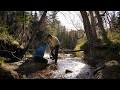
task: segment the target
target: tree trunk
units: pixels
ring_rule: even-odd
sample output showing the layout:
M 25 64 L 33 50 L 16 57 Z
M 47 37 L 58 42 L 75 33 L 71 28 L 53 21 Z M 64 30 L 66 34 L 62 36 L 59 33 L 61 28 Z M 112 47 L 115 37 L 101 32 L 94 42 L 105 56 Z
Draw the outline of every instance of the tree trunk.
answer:
M 80 11 L 83 21 L 84 27 L 86 34 L 86 35 L 88 42 L 93 42 L 94 41 L 93 38 L 94 40 L 93 36 L 92 31 L 89 20 L 87 14 L 87 12 L 85 11 Z
M 34 31 L 33 35 L 32 35 L 30 40 L 29 40 L 28 44 L 24 50 L 21 55 L 21 59 L 22 58 L 24 54 L 25 54 L 29 47 L 32 43 L 36 36 L 37 32 L 41 26 L 43 21 L 44 21 L 44 19 L 47 13 L 47 11 L 44 11 L 40 19 L 40 20 L 37 25 L 35 29 L 36 30 L 32 30 Z
M 109 25 L 110 29 L 112 29 L 112 26 L 110 21 L 109 18 L 110 17 L 108 11 L 106 11 L 107 17 L 106 15 Z
M 96 27 L 95 26 L 96 22 L 95 24 L 95 19 L 93 15 L 93 11 L 89 11 L 91 22 L 91 26 L 92 32 L 94 39 L 97 39 Z
M 102 17 L 100 15 L 99 11 L 95 11 L 96 16 L 98 21 L 98 25 L 100 29 L 102 32 L 102 36 L 104 41 L 108 43 L 109 42 L 110 42 L 108 38 L 107 37 L 103 24 Z

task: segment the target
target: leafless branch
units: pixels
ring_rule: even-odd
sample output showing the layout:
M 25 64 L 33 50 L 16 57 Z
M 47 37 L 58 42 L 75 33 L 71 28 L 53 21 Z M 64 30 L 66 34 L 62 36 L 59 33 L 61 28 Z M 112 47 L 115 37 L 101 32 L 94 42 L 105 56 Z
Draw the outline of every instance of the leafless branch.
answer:
M 105 15 L 107 11 L 106 11 L 102 14 L 99 15 L 101 16 L 105 16 Z
M 6 50 L 0 50 L 1 51 L 6 52 L 15 53 L 17 51 L 14 52 Z
M 72 16 L 68 16 L 70 17 L 70 21 L 71 21 L 73 26 L 78 30 L 79 30 L 75 25 L 71 17 Z M 70 13 L 70 10 L 69 13 L 70 14 L 71 14 L 74 16 L 72 13 Z
M 85 31 L 82 36 L 79 38 L 83 38 L 85 34 L 84 35 Z
M 76 13 L 80 20 L 83 21 L 80 15 L 81 14 Z
M 107 11 L 103 12 L 105 13 L 100 14 L 100 16 L 105 16 L 105 15 Z M 95 14 L 95 19 L 97 17 Z
M 22 60 L 14 55 L 14 53 L 17 51 L 14 52 L 6 50 L 0 50 L 0 51 L 4 52 L 8 52 L 12 54 L 12 56 L 18 59 L 18 60 Z
M 64 13 L 63 12 L 59 12 L 65 17 L 66 21 L 67 19 Z

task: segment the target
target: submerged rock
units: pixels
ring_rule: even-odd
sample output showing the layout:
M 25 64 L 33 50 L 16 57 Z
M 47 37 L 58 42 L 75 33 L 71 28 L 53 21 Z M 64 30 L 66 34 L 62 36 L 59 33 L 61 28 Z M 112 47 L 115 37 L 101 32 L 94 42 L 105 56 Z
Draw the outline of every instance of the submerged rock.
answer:
M 72 73 L 74 71 L 68 70 L 66 69 L 65 73 L 67 74 L 68 73 Z

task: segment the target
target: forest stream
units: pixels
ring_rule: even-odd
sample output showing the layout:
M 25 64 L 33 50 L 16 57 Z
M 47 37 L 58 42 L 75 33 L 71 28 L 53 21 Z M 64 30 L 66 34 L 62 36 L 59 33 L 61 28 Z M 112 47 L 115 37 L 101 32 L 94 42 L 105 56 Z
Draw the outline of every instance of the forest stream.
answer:
M 120 11 L 0 11 L 0 79 L 120 79 Z M 56 45 L 60 45 L 58 53 L 58 60 L 56 65 L 54 60 L 50 59 L 51 47 L 55 45 L 56 42 Z M 59 47 L 55 47 L 56 51 Z M 38 53 L 40 49 L 40 53 Z M 42 47 L 42 49 L 39 48 Z M 43 57 L 44 54 L 44 59 Z
M 26 79 L 94 79 L 93 74 L 92 76 L 92 72 L 94 71 L 94 68 L 84 63 L 82 59 L 80 58 L 75 57 L 71 57 L 69 54 L 65 54 L 69 56 L 63 58 L 59 58 L 56 66 L 54 63 L 54 60 L 49 59 L 49 55 L 46 53 L 45 52 L 44 58 L 47 58 L 48 62 L 48 66 L 45 66 L 47 67 L 41 70 L 39 69 L 35 72 L 33 72 L 29 74 L 27 74 Z M 17 63 L 13 63 L 19 66 L 20 64 L 20 63 L 22 64 L 23 62 L 15 62 Z M 29 65 L 25 64 L 27 65 L 25 66 L 30 66 L 30 63 Z M 33 65 L 36 66 L 37 68 L 37 65 Z

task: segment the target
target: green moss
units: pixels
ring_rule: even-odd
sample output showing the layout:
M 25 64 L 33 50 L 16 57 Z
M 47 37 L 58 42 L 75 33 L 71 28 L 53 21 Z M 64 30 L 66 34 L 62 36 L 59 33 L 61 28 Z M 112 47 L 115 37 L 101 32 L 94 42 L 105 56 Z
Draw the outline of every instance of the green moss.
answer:
M 15 40 L 14 41 L 13 39 L 12 44 L 16 45 L 19 45 L 19 43 Z
M 74 50 L 80 50 L 82 48 L 79 48 L 85 45 L 87 41 L 83 41 L 83 42 L 78 43 L 75 48 Z
M 81 50 L 80 46 L 81 47 L 84 46 L 86 43 L 86 41 L 85 41 L 78 43 L 75 48 L 74 50 Z M 81 52 L 77 52 L 74 54 L 76 57 L 80 57 L 84 56 L 84 52 L 80 51 Z
M 109 59 L 107 58 L 111 59 L 115 59 L 120 57 L 119 53 L 120 51 L 120 46 L 119 48 L 120 45 L 118 44 L 109 44 L 108 47 L 106 43 L 106 45 L 102 44 L 104 45 L 100 45 L 100 48 L 102 47 L 104 49 L 98 49 L 97 47 L 96 49 L 92 51 L 92 56 L 98 58 L 102 58 Z M 107 47 L 106 48 L 106 46 L 107 46 Z
M 5 58 L 0 57 L 0 66 L 2 66 L 5 62 L 4 63 L 5 59 Z
M 119 32 L 116 30 L 112 30 L 108 31 L 108 37 L 112 42 L 116 44 L 116 43 L 120 43 L 120 32 Z
M 88 56 L 89 55 L 95 58 L 110 59 L 119 59 L 120 57 L 120 44 L 118 43 L 106 43 L 102 41 L 99 40 L 98 42 L 94 42 L 92 47 L 89 46 L 91 45 L 87 45 L 90 43 L 86 42 L 78 43 L 78 44 L 75 49 L 77 50 L 81 49 L 79 50 L 84 50 L 84 54 L 81 54 L 81 52 L 77 52 L 76 55 L 77 56 L 83 56 L 85 53 L 86 55 L 85 56 Z
M 3 43 L 15 45 L 19 48 L 23 48 L 21 49 L 25 48 L 23 46 L 19 44 L 18 40 L 16 40 L 13 36 L 8 34 L 8 33 L 3 32 L 1 33 L 0 34 L 0 40 L 3 40 L 5 42 Z

